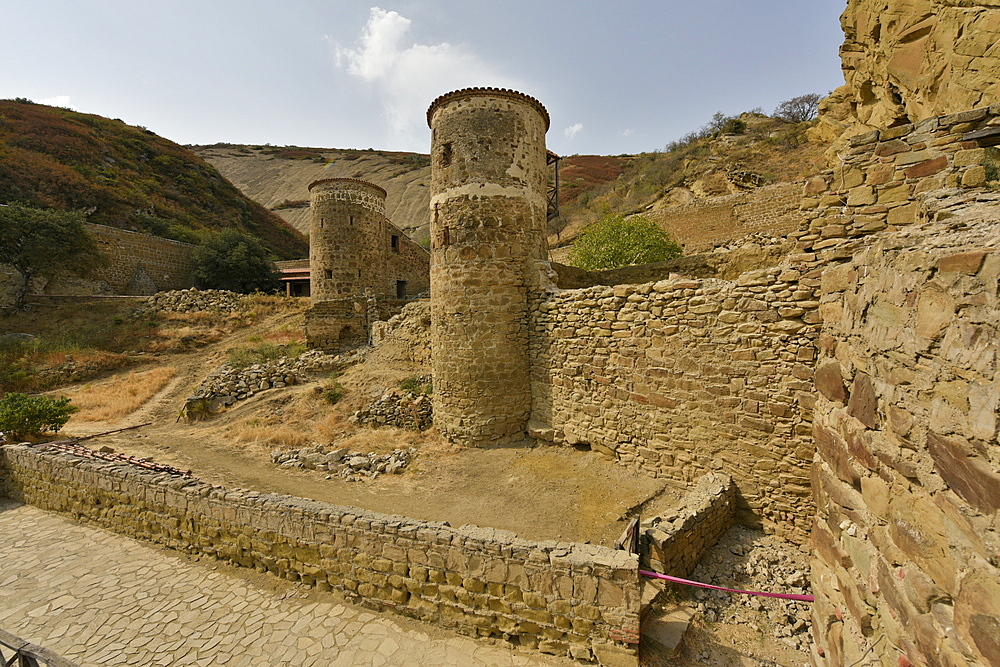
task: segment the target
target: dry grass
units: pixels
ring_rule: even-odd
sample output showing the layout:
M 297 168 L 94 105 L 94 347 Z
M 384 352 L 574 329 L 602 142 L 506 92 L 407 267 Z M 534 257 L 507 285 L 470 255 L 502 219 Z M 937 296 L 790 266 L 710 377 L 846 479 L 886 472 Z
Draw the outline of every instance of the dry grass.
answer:
M 164 387 L 176 375 L 176 367 L 156 367 L 147 371 L 131 372 L 127 375 L 94 385 L 87 385 L 70 394 L 72 401 L 80 410 L 71 419 L 78 422 L 111 422 L 120 420 L 138 409 Z

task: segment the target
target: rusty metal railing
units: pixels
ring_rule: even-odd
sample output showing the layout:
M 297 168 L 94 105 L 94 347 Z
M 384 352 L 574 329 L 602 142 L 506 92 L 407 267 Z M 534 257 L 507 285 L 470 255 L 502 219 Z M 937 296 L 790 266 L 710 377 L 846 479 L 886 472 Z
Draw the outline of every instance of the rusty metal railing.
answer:
M 30 643 L 0 629 L 0 667 L 79 667 L 79 665 L 44 648 Z

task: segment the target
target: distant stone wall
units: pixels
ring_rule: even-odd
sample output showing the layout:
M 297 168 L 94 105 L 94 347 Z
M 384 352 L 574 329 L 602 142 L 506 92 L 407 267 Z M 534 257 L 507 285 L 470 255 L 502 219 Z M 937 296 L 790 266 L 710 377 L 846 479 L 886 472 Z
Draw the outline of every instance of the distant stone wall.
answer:
M 688 253 L 732 241 L 755 232 L 764 232 L 774 236 L 782 236 L 798 228 L 801 218 L 799 211 L 802 183 L 780 183 L 738 193 L 703 199 L 691 203 L 643 214 L 648 218 L 655 221 L 671 235 L 674 240 L 683 245 Z
M 188 288 L 194 286 L 194 245 L 116 228 L 88 223 L 85 227 L 94 237 L 101 256 L 107 261 L 88 277 L 92 280 L 107 282 L 116 293 L 127 295 L 150 295 L 157 292 Z
M 899 665 L 1000 665 L 1000 447 L 997 442 L 997 412 L 1000 401 L 997 349 L 1000 344 L 1000 305 L 997 288 L 1000 271 L 1000 206 L 994 205 L 989 215 L 967 218 L 954 214 L 944 223 L 913 233 L 888 235 L 823 276 L 821 302 L 824 322 L 816 380 L 814 491 L 818 514 L 813 531 L 813 631 L 820 651 L 814 657 L 815 664 L 836 666 L 856 663 L 870 650 L 873 663 Z
M 504 638 L 542 652 L 612 665 L 637 665 L 636 647 L 640 604 L 637 556 L 595 545 L 521 540 L 511 532 L 468 526 L 460 528 L 280 495 L 228 490 L 199 481 L 145 471 L 130 466 L 43 452 L 24 446 L 0 447 L 0 492 L 14 499 L 90 522 L 129 536 L 263 570 L 356 600 L 475 636 Z
M 387 258 L 387 272 L 388 284 L 385 293 L 389 295 L 397 295 L 397 281 L 406 281 L 406 293 L 404 298 L 410 298 L 429 292 L 430 278 L 430 255 L 429 251 L 413 241 L 401 230 L 390 222 L 387 231 L 389 248 Z M 397 236 L 396 248 L 392 247 L 392 236 Z
M 689 485 L 706 472 L 718 471 L 734 477 L 741 492 L 738 508 L 742 522 L 753 524 L 762 522 L 772 531 L 804 542 L 813 513 L 810 501 L 812 370 L 820 318 L 814 292 L 819 285 L 819 272 L 786 267 L 745 273 L 738 281 L 673 279 L 650 284 L 549 291 L 534 294 L 530 306 L 531 318 L 530 341 L 532 413 L 529 431 L 535 438 L 568 444 L 583 443 L 654 475 Z

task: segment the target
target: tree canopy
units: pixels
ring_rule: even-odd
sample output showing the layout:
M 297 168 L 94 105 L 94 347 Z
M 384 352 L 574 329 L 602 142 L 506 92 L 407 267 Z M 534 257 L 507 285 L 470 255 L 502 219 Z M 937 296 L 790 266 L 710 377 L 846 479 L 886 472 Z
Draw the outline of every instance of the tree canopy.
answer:
M 618 214 L 610 214 L 585 229 L 572 245 L 569 255 L 569 264 L 588 270 L 610 269 L 631 265 L 666 261 L 680 256 L 683 252 L 681 247 L 671 239 L 668 233 L 654 222 L 643 216 L 624 217 Z
M 234 229 L 228 229 L 209 237 L 195 252 L 196 269 L 194 275 L 197 287 L 205 289 L 220 289 L 243 293 L 250 293 L 257 290 L 268 292 L 277 290 L 280 286 L 280 279 L 270 258 L 267 250 L 257 238 Z
M 17 310 L 23 308 L 31 280 L 39 276 L 50 276 L 63 271 L 82 275 L 98 261 L 96 245 L 84 226 L 85 215 L 79 212 L 40 209 L 18 204 L 0 205 L 0 264 L 9 264 L 20 274 L 21 283 L 16 289 L 13 308 Z

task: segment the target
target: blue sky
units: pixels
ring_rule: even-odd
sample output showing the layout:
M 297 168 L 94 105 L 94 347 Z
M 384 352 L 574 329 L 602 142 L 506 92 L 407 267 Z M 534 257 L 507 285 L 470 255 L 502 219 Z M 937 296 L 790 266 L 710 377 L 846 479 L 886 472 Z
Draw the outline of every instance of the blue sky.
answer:
M 837 50 L 842 40 L 838 19 L 845 0 L 429 0 L 283 0 L 0 0 L 4 36 L 0 43 L 0 98 L 22 97 L 124 120 L 186 145 L 218 142 L 428 151 L 429 135 L 424 114 L 429 103 L 440 94 L 469 85 L 511 87 L 539 98 L 553 118 L 547 146 L 559 154 L 617 154 L 655 150 L 706 123 L 716 110 L 732 115 L 758 106 L 769 112 L 782 101 L 803 93 L 826 93 L 843 83 Z

